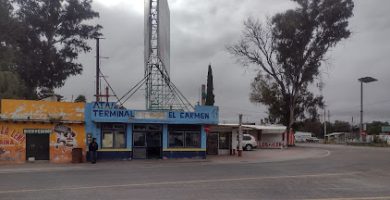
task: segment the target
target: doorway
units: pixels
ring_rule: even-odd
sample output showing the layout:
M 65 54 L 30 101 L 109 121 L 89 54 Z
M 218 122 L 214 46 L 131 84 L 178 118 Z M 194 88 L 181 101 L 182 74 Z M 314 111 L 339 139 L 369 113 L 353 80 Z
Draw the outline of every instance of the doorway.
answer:
M 49 146 L 50 140 L 49 138 L 50 134 L 26 134 L 26 160 L 30 157 L 34 157 L 36 161 L 37 160 L 50 160 Z
M 160 125 L 134 125 L 133 138 L 133 158 L 136 159 L 160 159 L 162 156 L 162 126 Z
M 218 133 L 211 133 L 207 134 L 207 154 L 210 155 L 218 155 Z

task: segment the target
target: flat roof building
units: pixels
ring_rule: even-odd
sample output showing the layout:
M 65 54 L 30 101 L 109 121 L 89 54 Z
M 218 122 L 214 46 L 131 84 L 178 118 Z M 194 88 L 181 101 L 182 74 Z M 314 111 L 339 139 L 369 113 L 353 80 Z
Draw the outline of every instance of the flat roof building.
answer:
M 210 106 L 195 106 L 195 112 L 171 111 L 132 110 L 119 107 L 114 103 L 98 102 L 94 102 L 86 104 L 85 115 L 86 133 L 88 138 L 95 138 L 99 146 L 98 155 L 98 159 L 114 160 L 118 159 L 122 160 L 139 159 L 196 158 L 206 158 L 206 135 L 205 126 L 213 124 L 218 124 L 219 114 L 218 107 Z

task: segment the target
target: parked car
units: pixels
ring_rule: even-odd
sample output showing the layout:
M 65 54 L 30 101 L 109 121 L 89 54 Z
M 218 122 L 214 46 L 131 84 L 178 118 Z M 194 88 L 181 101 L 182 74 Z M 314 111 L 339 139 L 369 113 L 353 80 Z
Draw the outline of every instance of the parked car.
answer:
M 254 150 L 252 149 L 257 148 L 257 140 L 252 135 L 248 134 L 243 134 L 243 138 L 242 145 L 244 150 L 249 151 Z
M 320 140 L 316 137 L 310 137 L 306 139 L 306 142 L 315 143 L 319 143 Z

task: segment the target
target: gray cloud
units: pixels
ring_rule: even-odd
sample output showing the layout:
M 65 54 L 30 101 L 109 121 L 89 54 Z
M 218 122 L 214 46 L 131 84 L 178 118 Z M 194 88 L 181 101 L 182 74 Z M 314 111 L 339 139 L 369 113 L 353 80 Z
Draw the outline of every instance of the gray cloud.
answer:
M 236 122 L 239 113 L 243 113 L 245 121 L 257 121 L 266 116 L 264 105 L 255 105 L 249 102 L 250 83 L 256 74 L 256 70 L 243 68 L 225 51 L 225 46 L 238 40 L 241 34 L 243 20 L 250 16 L 261 19 L 295 6 L 293 2 L 286 0 L 185 0 L 170 0 L 171 20 L 171 79 L 189 100 L 195 104 L 199 98 L 200 85 L 206 83 L 207 66 L 210 62 L 213 66 L 216 104 L 220 106 L 221 121 Z M 390 49 L 390 42 L 387 38 L 390 33 L 390 15 L 387 10 L 390 6 L 390 1 L 384 0 L 367 1 L 359 0 L 356 3 L 355 13 L 350 26 L 353 33 L 351 38 L 343 42 L 329 53 L 329 61 L 322 67 L 325 86 L 323 93 L 330 112 L 332 120 L 350 120 L 353 115 L 358 120 L 360 106 L 360 84 L 356 81 L 359 77 L 368 75 L 378 78 L 379 82 L 372 83 L 365 85 L 365 120 L 390 120 L 390 94 L 386 86 L 390 86 L 388 60 Z M 116 6 L 106 7 L 95 1 L 94 9 L 100 12 L 101 17 L 97 21 L 104 26 L 103 32 L 106 38 L 101 43 L 101 54 L 110 58 L 102 60 L 102 69 L 117 93 L 121 96 L 143 77 L 143 15 L 126 4 L 120 4 Z M 81 56 L 79 60 L 85 65 L 83 75 L 70 78 L 64 87 L 59 90 L 69 101 L 72 95 L 85 94 L 89 100 L 93 100 L 95 65 L 95 51 Z M 130 107 L 140 109 L 144 107 L 144 91 L 140 90 L 126 105 Z M 95 45 L 93 40 L 90 45 Z

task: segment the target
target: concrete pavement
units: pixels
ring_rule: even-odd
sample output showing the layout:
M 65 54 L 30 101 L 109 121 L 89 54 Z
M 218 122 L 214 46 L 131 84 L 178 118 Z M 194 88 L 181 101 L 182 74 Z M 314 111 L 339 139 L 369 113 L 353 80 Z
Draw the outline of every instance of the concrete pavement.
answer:
M 305 144 L 300 144 L 295 147 L 291 147 L 286 149 L 256 149 L 252 151 L 243 151 L 243 155 L 242 157 L 226 155 L 227 156 L 208 156 L 207 159 L 215 163 L 255 163 L 276 162 L 294 160 L 314 158 L 322 158 L 330 155 L 330 151 L 325 149 L 317 148 L 313 148 L 309 146 L 303 145 Z
M 322 199 L 327 200 L 336 199 L 340 200 L 359 199 L 390 199 L 390 174 L 389 170 L 390 162 L 390 149 L 382 148 L 360 148 L 344 146 L 320 145 L 306 145 L 297 147 L 294 151 L 287 152 L 278 150 L 275 154 L 284 155 L 290 154 L 287 160 L 279 159 L 267 162 L 258 162 L 258 158 L 265 156 L 265 152 L 259 151 L 259 157 L 249 154 L 245 158 L 247 162 L 243 162 L 239 159 L 234 162 L 208 161 L 196 162 L 191 160 L 187 161 L 148 161 L 108 162 L 95 164 L 57 165 L 40 163 L 14 166 L 0 166 L 0 200 L 17 199 L 55 199 L 59 200 L 66 199 L 165 199 L 169 200 L 184 199 L 291 199 Z M 302 157 L 292 160 L 291 155 L 304 153 L 302 152 L 312 152 L 311 156 Z M 325 151 L 331 152 L 326 156 L 322 156 Z

